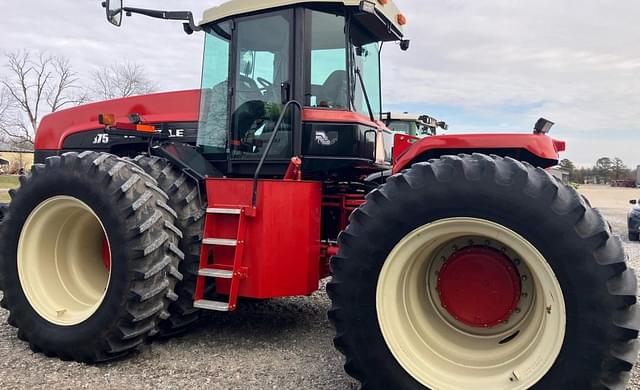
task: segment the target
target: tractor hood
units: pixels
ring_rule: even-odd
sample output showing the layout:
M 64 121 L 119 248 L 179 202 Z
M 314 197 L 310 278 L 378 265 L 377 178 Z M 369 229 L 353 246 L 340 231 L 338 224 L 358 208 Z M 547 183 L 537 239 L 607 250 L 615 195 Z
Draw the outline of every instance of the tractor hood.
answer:
M 73 134 L 102 128 L 98 121 L 98 115 L 104 113 L 114 114 L 119 121 L 127 123 L 129 114 L 139 114 L 146 123 L 178 122 L 197 122 L 199 113 L 200 90 L 183 91 L 162 93 L 124 98 L 84 105 L 56 112 L 43 118 L 36 133 L 35 150 L 62 150 L 64 139 Z

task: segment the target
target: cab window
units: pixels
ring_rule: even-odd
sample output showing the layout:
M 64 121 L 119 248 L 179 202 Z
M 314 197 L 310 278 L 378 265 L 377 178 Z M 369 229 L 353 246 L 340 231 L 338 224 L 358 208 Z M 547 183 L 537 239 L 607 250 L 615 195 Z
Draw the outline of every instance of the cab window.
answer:
M 417 136 L 417 126 L 415 122 L 395 120 L 389 121 L 387 126 L 395 133 L 400 133 L 408 135 Z
M 310 44 L 311 48 L 310 59 L 310 83 L 307 94 L 306 105 L 311 107 L 341 109 L 348 109 L 348 81 L 345 30 L 345 17 L 313 10 L 309 10 L 307 15 L 310 20 Z
M 226 154 L 227 142 L 228 116 L 228 89 L 231 37 L 231 25 L 227 22 L 205 27 L 205 42 L 201 88 L 201 102 L 197 145 L 202 148 L 204 153 L 213 154 Z
M 351 23 L 350 32 L 350 39 L 351 43 L 350 52 L 352 64 L 351 75 L 351 86 L 352 106 L 354 110 L 367 116 L 370 114 L 367 102 L 371 105 L 371 110 L 375 119 L 381 118 L 381 107 L 380 56 L 380 47 L 379 43 L 376 39 L 363 29 L 355 22 L 355 21 Z M 361 83 L 358 71 L 363 78 Z

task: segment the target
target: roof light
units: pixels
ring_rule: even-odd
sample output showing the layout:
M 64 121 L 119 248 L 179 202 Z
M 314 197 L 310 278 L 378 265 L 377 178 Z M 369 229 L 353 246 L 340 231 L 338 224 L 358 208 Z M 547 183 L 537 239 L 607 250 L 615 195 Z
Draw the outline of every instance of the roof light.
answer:
M 555 123 L 548 120 L 544 118 L 540 118 L 536 123 L 534 127 L 534 134 L 547 134 L 549 133 L 551 128 Z
M 378 3 L 384 6 L 384 5 L 388 4 L 389 0 L 378 0 Z
M 363 0 L 360 4 L 360 10 L 363 12 L 374 14 L 376 6 L 375 3 L 369 1 Z
M 400 26 L 403 26 L 407 24 L 407 17 L 403 14 L 398 14 L 397 17 L 397 21 Z

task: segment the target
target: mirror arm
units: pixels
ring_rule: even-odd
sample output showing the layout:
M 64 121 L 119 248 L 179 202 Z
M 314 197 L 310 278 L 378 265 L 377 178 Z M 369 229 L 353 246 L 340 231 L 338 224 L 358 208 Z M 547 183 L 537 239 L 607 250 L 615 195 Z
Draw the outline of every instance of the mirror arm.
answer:
M 196 31 L 202 31 L 201 27 L 195 24 L 192 12 L 188 11 L 167 11 L 147 9 L 124 7 L 123 10 L 129 16 L 134 13 L 160 19 L 185 21 L 184 25 L 186 34 L 191 34 Z

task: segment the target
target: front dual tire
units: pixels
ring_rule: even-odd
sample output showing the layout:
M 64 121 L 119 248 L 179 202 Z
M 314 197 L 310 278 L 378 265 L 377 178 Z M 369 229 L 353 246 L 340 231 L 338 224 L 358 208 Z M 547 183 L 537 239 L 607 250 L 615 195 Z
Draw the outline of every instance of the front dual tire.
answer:
M 349 228 L 340 236 L 340 253 L 332 260 L 333 279 L 327 288 L 333 304 L 329 315 L 336 328 L 335 346 L 346 355 L 345 369 L 368 389 L 402 388 L 407 389 L 429 388 L 434 389 L 623 388 L 636 357 L 640 316 L 636 304 L 636 277 L 626 266 L 620 239 L 613 236 L 607 223 L 573 190 L 559 183 L 543 171 L 513 160 L 476 155 L 445 158 L 415 165 L 367 196 L 367 202 L 352 215 Z

